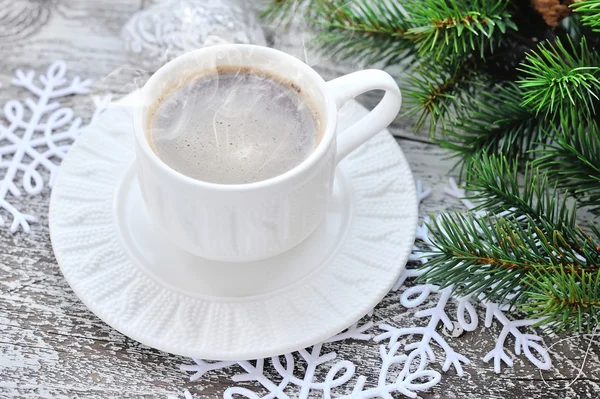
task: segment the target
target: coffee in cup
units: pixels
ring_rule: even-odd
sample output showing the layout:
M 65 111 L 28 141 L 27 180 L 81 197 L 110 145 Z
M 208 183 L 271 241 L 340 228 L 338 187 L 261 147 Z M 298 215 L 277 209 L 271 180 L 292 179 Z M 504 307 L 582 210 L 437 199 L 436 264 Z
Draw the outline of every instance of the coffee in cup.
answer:
M 163 162 L 180 173 L 205 182 L 223 184 L 246 184 L 264 180 L 283 174 L 301 163 L 314 151 L 322 135 L 322 124 L 308 96 L 304 95 L 300 87 L 285 79 L 255 68 L 227 66 L 215 68 L 212 72 L 193 76 L 168 89 L 153 106 L 148 121 L 149 140 L 153 150 Z
M 145 207 L 157 231 L 184 250 L 196 256 L 224 262 L 251 262 L 281 254 L 305 240 L 325 218 L 332 193 L 336 167 L 346 156 L 394 121 L 401 104 L 401 95 L 395 80 L 384 71 L 372 70 L 359 71 L 327 82 L 314 70 L 300 60 L 275 49 L 249 45 L 225 44 L 207 47 L 187 53 L 167 63 L 148 80 L 140 94 L 134 117 L 137 176 Z M 338 109 L 354 97 L 371 90 L 384 90 L 385 94 L 379 104 L 368 114 L 342 131 L 337 131 Z

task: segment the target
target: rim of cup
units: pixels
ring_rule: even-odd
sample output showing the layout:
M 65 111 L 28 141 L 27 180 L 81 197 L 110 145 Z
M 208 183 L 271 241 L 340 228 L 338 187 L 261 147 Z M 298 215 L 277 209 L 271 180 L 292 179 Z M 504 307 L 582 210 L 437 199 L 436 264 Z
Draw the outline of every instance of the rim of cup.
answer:
M 299 59 L 282 51 L 263 46 L 244 44 L 221 44 L 193 50 L 170 61 L 154 73 L 142 88 L 141 93 L 143 100 L 135 106 L 134 119 L 134 127 L 138 148 L 172 178 L 201 188 L 231 191 L 251 191 L 266 188 L 300 178 L 310 173 L 312 168 L 327 154 L 328 149 L 334 140 L 337 115 L 337 109 L 335 101 L 327 89 L 325 80 L 311 67 Z M 261 52 L 270 57 L 278 57 L 302 70 L 316 88 L 324 101 L 325 109 L 319 110 L 319 115 L 325 122 L 322 138 L 312 153 L 299 164 L 287 171 L 271 178 L 251 183 L 235 184 L 229 184 L 213 183 L 195 179 L 173 169 L 162 160 L 158 156 L 151 147 L 145 127 L 145 106 L 149 90 L 163 81 L 166 74 L 173 70 L 177 70 L 180 65 L 188 63 L 192 60 L 209 55 L 214 56 L 221 52 L 232 52 Z M 282 77 L 287 78 L 286 73 L 282 70 Z

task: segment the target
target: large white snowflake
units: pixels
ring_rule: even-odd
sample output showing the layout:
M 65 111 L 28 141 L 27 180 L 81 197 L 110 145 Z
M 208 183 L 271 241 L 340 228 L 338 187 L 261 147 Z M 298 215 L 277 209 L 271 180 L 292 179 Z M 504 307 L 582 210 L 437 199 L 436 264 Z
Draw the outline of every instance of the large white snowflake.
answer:
M 374 327 L 369 314 L 362 320 L 323 343 L 301 351 L 267 359 L 232 362 L 210 362 L 193 358 L 194 364 L 181 365 L 182 370 L 192 372 L 191 381 L 198 380 L 207 373 L 237 365 L 244 370 L 244 374 L 234 374 L 231 378 L 234 384 L 223 393 L 224 398 L 242 397 L 271 399 L 308 398 L 311 393 L 327 398 L 370 398 L 379 397 L 391 399 L 394 392 L 413 398 L 417 398 L 417 392 L 429 389 L 441 380 L 442 374 L 436 368 L 437 358 L 434 349 L 443 354 L 442 372 L 454 368 L 459 377 L 463 375 L 463 364 L 470 364 L 469 359 L 452 348 L 445 335 L 458 337 L 465 331 L 473 331 L 479 327 L 478 309 L 485 309 L 485 327 L 491 327 L 494 321 L 503 326 L 494 346 L 482 359 L 486 362 L 493 360 L 495 372 L 500 373 L 503 363 L 509 367 L 514 364 L 506 346 L 507 337 L 513 335 L 515 355 L 523 355 L 538 368 L 548 370 L 552 364 L 547 349 L 540 344 L 542 337 L 520 330 L 534 325 L 538 320 L 514 320 L 507 316 L 508 306 L 467 297 L 452 298 L 452 287 L 442 288 L 429 284 L 404 285 L 408 281 L 420 276 L 424 271 L 407 267 L 391 290 L 398 294 L 400 305 L 407 309 L 420 308 L 412 315 L 417 319 L 427 321 L 411 327 L 402 327 L 386 324 L 379 324 L 380 334 L 374 335 L 368 332 Z M 379 375 L 376 381 L 369 381 L 362 375 L 357 376 L 357 365 L 348 360 L 339 360 L 333 351 L 324 352 L 328 343 L 340 341 L 345 339 L 372 340 L 379 343 Z M 421 250 L 431 246 L 426 219 L 417 231 L 417 242 L 421 247 L 416 246 L 410 261 L 427 262 L 427 257 Z M 452 178 L 445 194 L 458 198 L 465 197 Z M 420 202 L 432 192 L 417 182 L 417 189 Z M 256 390 L 236 385 L 243 382 L 253 382 Z M 193 399 L 189 391 L 184 391 L 184 399 Z M 472 208 L 473 204 L 463 200 L 463 204 L 468 208 Z M 321 366 L 326 372 L 316 372 Z
M 82 81 L 77 75 L 70 80 L 65 77 L 67 69 L 64 61 L 56 61 L 50 65 L 45 74 L 40 75 L 36 83 L 34 71 L 17 70 L 13 83 L 28 90 L 37 99 L 27 98 L 22 102 L 18 100 L 10 100 L 4 105 L 3 112 L 7 124 L 0 122 L 0 226 L 6 225 L 6 215 L 2 215 L 3 211 L 12 217 L 10 232 L 16 232 L 20 227 L 26 232 L 30 232 L 30 224 L 36 220 L 34 216 L 23 211 L 9 201 L 10 197 L 19 198 L 23 192 L 32 195 L 40 193 L 46 184 L 41 172 L 46 170 L 48 178 L 47 185 L 51 188 L 56 178 L 59 164 L 66 154 L 70 146 L 84 128 L 81 118 L 75 116 L 71 108 L 61 106 L 57 99 L 70 95 L 88 93 L 91 81 L 87 80 Z M 110 100 L 110 96 L 94 97 L 95 109 L 90 122 L 94 121 L 105 108 Z

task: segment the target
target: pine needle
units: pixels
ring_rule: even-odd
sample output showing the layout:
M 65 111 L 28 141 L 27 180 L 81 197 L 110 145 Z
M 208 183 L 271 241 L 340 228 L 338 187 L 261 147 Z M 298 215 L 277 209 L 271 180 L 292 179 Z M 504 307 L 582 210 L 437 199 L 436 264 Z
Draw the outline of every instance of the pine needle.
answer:
M 585 278 L 597 280 L 600 273 L 600 231 L 594 227 L 595 238 L 576 225 L 576 207 L 568 204 L 567 195 L 549 183 L 547 175 L 527 164 L 524 175 L 520 175 L 518 165 L 504 158 L 484 154 L 472 174 L 478 177 L 466 187 L 470 199 L 479 200 L 478 206 L 465 215 L 460 213 L 444 214 L 433 219 L 432 226 L 434 253 L 424 267 L 423 280 L 443 286 L 454 285 L 458 295 L 471 295 L 486 299 L 514 304 L 536 317 L 541 316 L 545 325 L 553 325 L 556 329 L 574 327 L 588 329 L 597 321 L 589 313 L 596 308 L 596 299 L 600 299 L 600 292 L 593 291 L 591 285 L 585 286 Z M 486 211 L 486 216 L 478 216 L 474 211 Z M 565 296 L 573 290 L 582 294 Z M 556 283 L 554 292 L 549 282 Z M 548 306 L 541 305 L 545 300 Z
M 524 78 L 517 82 L 524 91 L 523 107 L 532 107 L 537 113 L 544 112 L 546 117 L 556 113 L 563 112 L 563 108 L 577 107 L 580 112 L 595 112 L 594 104 L 600 99 L 600 55 L 593 49 L 588 46 L 584 36 L 576 47 L 569 39 L 566 47 L 560 39 L 553 44 L 541 45 L 537 52 L 528 55 L 519 70 L 525 74 Z
M 432 0 L 422 0 L 424 1 L 413 2 L 407 7 L 416 26 L 407 31 L 419 46 L 419 53 L 438 59 L 449 56 L 476 53 L 483 58 L 488 49 L 492 53 L 502 40 L 502 36 L 508 29 L 517 30 L 517 26 L 511 21 L 507 8 L 509 2 L 505 0 L 491 1 L 480 0 L 468 1 L 450 0 L 446 1 Z
M 556 132 L 555 142 L 538 151 L 539 156 L 534 161 L 534 165 L 547 171 L 548 176 L 561 188 L 568 191 L 577 198 L 580 206 L 589 206 L 593 212 L 600 213 L 600 127 L 594 121 L 588 125 L 576 124 L 580 118 L 576 110 L 572 109 L 572 128 L 566 129 L 555 128 Z
M 465 111 L 454 123 L 446 128 L 442 137 L 436 140 L 444 148 L 451 150 L 454 157 L 459 158 L 461 165 L 461 178 L 471 180 L 473 165 L 480 162 L 483 154 L 499 154 L 511 159 L 527 160 L 531 157 L 530 150 L 551 140 L 546 128 L 549 124 L 544 118 L 538 117 L 534 111 L 521 105 L 523 96 L 521 89 L 514 83 L 510 82 L 490 87 L 480 87 L 479 96 L 474 96 L 470 102 L 463 101 Z
M 583 1 L 575 2 L 569 6 L 573 9 L 573 11 L 581 15 L 581 20 L 584 25 L 590 27 L 596 32 L 600 32 L 600 0 L 587 0 Z
M 600 225 L 580 226 L 575 220 L 589 209 L 600 214 L 600 74 L 600 0 L 582 0 L 572 4 L 573 15 L 565 17 L 558 26 L 549 27 L 528 3 L 505 0 L 273 0 L 263 17 L 277 26 L 289 24 L 296 16 L 303 19 L 316 33 L 314 44 L 326 55 L 367 64 L 401 65 L 409 77 L 398 82 L 406 99 L 405 115 L 418 115 L 417 130 L 429 123 L 429 133 L 459 161 L 469 198 L 478 205 L 471 213 L 441 214 L 432 221 L 432 241 L 435 248 L 422 279 L 443 286 L 453 285 L 458 294 L 475 296 L 516 305 L 532 317 L 541 317 L 544 325 L 554 329 L 589 330 L 600 323 Z
M 388 65 L 398 63 L 410 57 L 415 51 L 414 42 L 405 34 L 412 25 L 407 18 L 407 13 L 398 3 L 385 0 L 358 0 L 360 1 L 343 2 L 335 1 L 331 2 L 319 1 L 314 7 L 313 11 L 315 15 L 314 22 L 318 27 L 320 32 L 314 43 L 326 54 L 335 55 L 341 59 L 351 58 L 358 59 L 367 64 L 382 62 Z

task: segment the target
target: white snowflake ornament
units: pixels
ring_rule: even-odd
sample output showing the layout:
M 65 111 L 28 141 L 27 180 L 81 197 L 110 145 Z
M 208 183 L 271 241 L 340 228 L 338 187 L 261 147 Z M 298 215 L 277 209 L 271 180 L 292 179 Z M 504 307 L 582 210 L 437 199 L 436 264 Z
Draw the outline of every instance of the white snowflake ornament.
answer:
M 233 385 L 224 392 L 223 397 L 227 399 L 235 397 L 281 399 L 315 396 L 327 398 L 392 398 L 400 395 L 417 399 L 417 392 L 427 390 L 441 381 L 442 375 L 436 368 L 438 358 L 442 358 L 441 371 L 446 372 L 452 367 L 460 377 L 464 375 L 463 365 L 471 365 L 471 361 L 452 347 L 450 339 L 459 339 L 464 334 L 480 328 L 478 310 L 485 309 L 485 328 L 491 327 L 494 321 L 502 327 L 494 347 L 482 358 L 486 362 L 493 360 L 495 373 L 501 372 L 502 365 L 513 366 L 512 354 L 506 349 L 506 341 L 509 336 L 514 337 L 514 356 L 522 355 L 541 370 L 549 370 L 552 364 L 547 349 L 543 346 L 542 337 L 521 331 L 536 324 L 540 320 L 512 320 L 505 313 L 511 310 L 508 305 L 487 302 L 480 297 L 452 297 L 453 286 L 443 288 L 432 284 L 419 284 L 413 281 L 424 273 L 423 269 L 405 268 L 391 290 L 404 309 L 414 309 L 414 322 L 405 327 L 385 323 L 378 326 L 380 333 L 370 334 L 374 326 L 371 313 L 361 320 L 323 343 L 301 351 L 267 359 L 233 362 L 210 362 L 194 359 L 195 365 L 181 365 L 181 370 L 191 372 L 190 381 L 198 380 L 207 373 L 239 365 L 247 374 L 232 376 Z M 376 381 L 367 382 L 367 378 L 359 374 L 359 366 L 348 360 L 339 359 L 334 351 L 322 354 L 330 343 L 342 341 L 347 339 L 367 341 L 372 340 L 379 343 L 379 374 Z M 425 218 L 424 222 L 417 228 L 416 243 L 410 262 L 427 262 L 428 252 L 432 246 L 428 228 L 429 218 Z M 445 194 L 459 199 L 468 210 L 472 209 L 475 204 L 463 198 L 465 193 L 451 178 Z M 432 191 L 417 181 L 418 198 L 421 203 Z M 252 382 L 256 390 L 265 389 L 268 393 L 262 397 L 253 390 L 235 385 L 240 382 Z M 264 369 L 269 362 L 277 374 L 276 378 Z M 184 391 L 184 399 L 194 399 L 189 392 Z M 316 381 L 318 368 L 325 371 L 318 374 L 325 377 Z M 304 365 L 297 368 L 295 358 L 299 358 Z M 351 393 L 335 394 L 336 389 Z M 442 350 L 441 356 L 437 355 L 435 349 Z M 297 376 L 298 370 L 304 374 Z
M 64 157 L 73 141 L 79 136 L 83 128 L 82 119 L 75 116 L 71 108 L 61 106 L 57 99 L 74 94 L 84 94 L 89 92 L 90 79 L 82 81 L 77 75 L 70 80 L 66 78 L 67 67 L 64 61 L 56 61 L 50 65 L 45 74 L 40 75 L 36 83 L 34 71 L 17 70 L 12 83 L 28 90 L 36 98 L 27 98 L 22 102 L 18 100 L 10 100 L 4 105 L 3 116 L 7 123 L 0 122 L 0 226 L 6 226 L 7 219 L 2 210 L 11 217 L 10 231 L 14 233 L 20 228 L 25 232 L 30 232 L 30 224 L 36 220 L 34 216 L 26 213 L 10 202 L 10 197 L 19 198 L 24 192 L 30 195 L 39 194 L 45 186 L 51 187 L 56 180 L 59 163 Z M 94 99 L 96 107 L 90 123 L 94 121 L 105 108 L 110 100 L 109 96 Z M 48 172 L 48 180 L 46 184 L 42 172 Z
M 533 334 L 527 334 L 520 331 L 519 328 L 524 327 L 530 327 L 538 323 L 541 319 L 525 320 L 510 320 L 503 311 L 501 306 L 497 304 L 489 302 L 484 302 L 486 308 L 485 327 L 491 327 L 494 317 L 503 327 L 495 346 L 487 355 L 483 357 L 483 361 L 487 362 L 493 359 L 494 363 L 494 371 L 499 374 L 503 362 L 509 367 L 513 367 L 513 361 L 505 349 L 506 340 L 511 334 L 514 338 L 514 351 L 516 355 L 524 354 L 528 360 L 541 370 L 549 370 L 552 364 L 549 354 L 546 348 L 538 343 L 543 340 L 540 336 Z
M 194 359 L 195 365 L 182 365 L 180 369 L 196 373 L 191 376 L 191 380 L 196 380 L 208 372 L 230 367 L 235 364 L 239 365 L 246 373 L 231 376 L 233 383 L 252 382 L 269 392 L 264 396 L 260 396 L 253 390 L 239 386 L 233 386 L 224 391 L 223 398 L 230 399 L 243 397 L 251 399 L 267 398 L 288 399 L 295 398 L 306 399 L 318 393 L 318 397 L 329 398 L 359 399 L 378 398 L 393 398 L 392 393 L 398 393 L 411 398 L 417 398 L 416 392 L 429 389 L 440 381 L 441 376 L 439 372 L 424 367 L 414 370 L 410 361 L 410 357 L 402 352 L 398 342 L 388 346 L 380 345 L 379 350 L 381 365 L 378 378 L 371 386 L 367 386 L 367 378 L 360 374 L 352 385 L 351 381 L 356 374 L 356 365 L 349 360 L 338 360 L 335 352 L 322 353 L 324 344 L 319 344 L 297 352 L 300 362 L 304 364 L 297 368 L 297 361 L 292 353 L 268 359 L 258 359 L 254 361 L 222 362 L 210 362 Z M 268 362 L 280 377 L 276 383 L 265 369 Z M 350 394 L 336 395 L 332 392 L 339 387 L 352 390 Z M 317 371 L 320 367 L 327 371 L 322 380 L 317 380 Z M 192 396 L 186 391 L 183 396 L 187 399 Z M 298 370 L 302 373 L 298 377 Z

